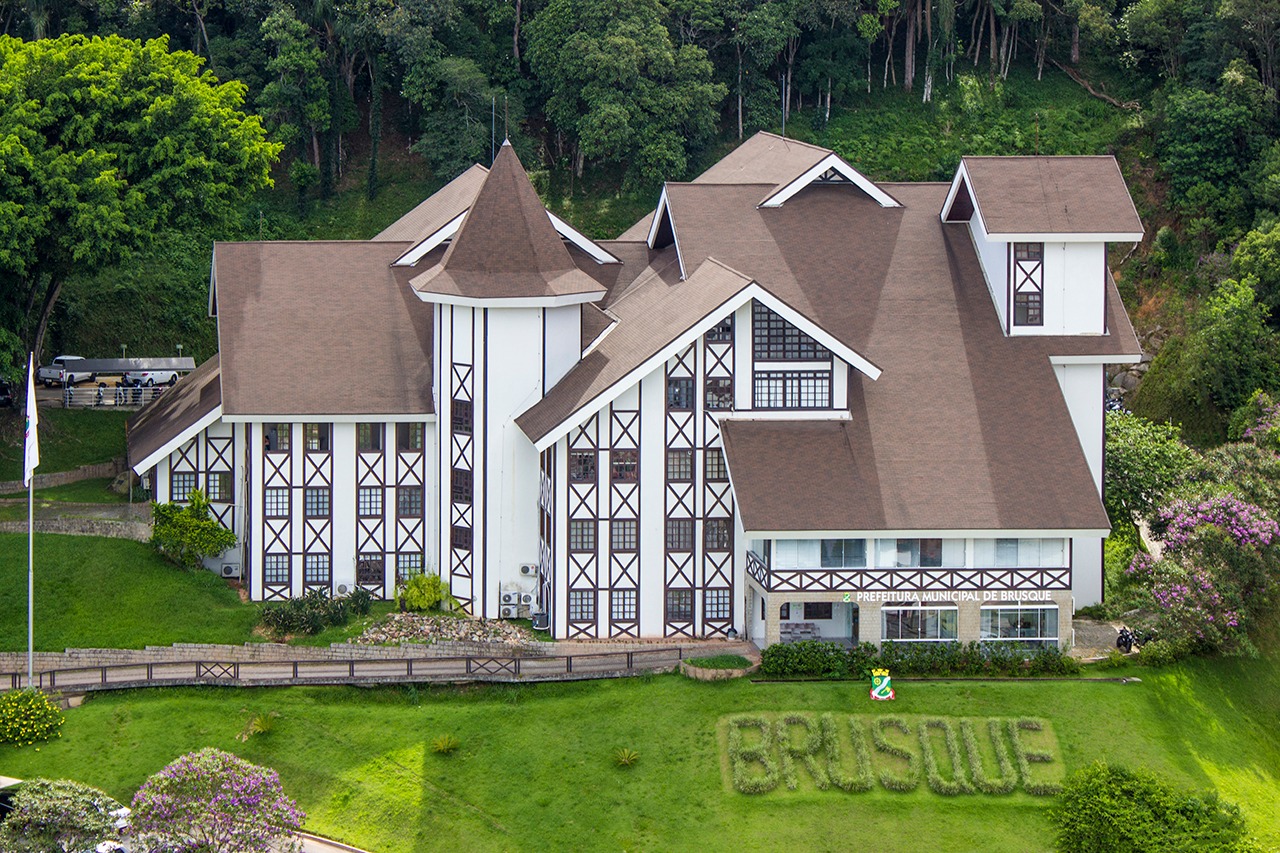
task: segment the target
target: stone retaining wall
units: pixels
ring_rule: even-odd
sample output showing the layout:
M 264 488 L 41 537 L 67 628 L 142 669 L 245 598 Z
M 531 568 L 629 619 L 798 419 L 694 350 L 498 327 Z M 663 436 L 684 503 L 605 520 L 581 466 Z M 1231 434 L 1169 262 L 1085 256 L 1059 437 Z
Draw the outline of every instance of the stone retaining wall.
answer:
M 33 524 L 35 532 L 74 535 L 96 536 L 129 539 L 146 543 L 151 537 L 151 526 L 150 522 L 132 521 L 119 521 L 100 519 L 60 518 L 58 519 L 36 519 Z M 27 532 L 27 521 L 9 521 L 0 523 L 0 532 Z
M 118 458 L 108 462 L 85 466 L 69 471 L 35 475 L 35 489 L 49 488 L 89 479 L 96 479 L 115 476 L 124 470 L 124 458 Z M 27 488 L 21 480 L 0 482 L 0 494 L 8 494 L 25 491 Z

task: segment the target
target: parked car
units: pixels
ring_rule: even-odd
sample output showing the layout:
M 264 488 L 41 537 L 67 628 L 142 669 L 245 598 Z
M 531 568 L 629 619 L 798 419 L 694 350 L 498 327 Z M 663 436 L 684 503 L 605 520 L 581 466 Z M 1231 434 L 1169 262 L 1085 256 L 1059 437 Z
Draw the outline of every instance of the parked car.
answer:
M 87 380 L 92 381 L 96 380 L 96 375 L 88 371 L 77 369 L 77 363 L 85 361 L 83 357 L 71 355 L 63 355 L 54 358 L 50 365 L 40 367 L 37 373 L 37 379 L 47 387 L 55 385 L 73 386 L 79 382 Z
M 141 371 L 131 371 L 123 373 L 123 381 L 125 385 L 140 386 L 153 386 L 163 384 L 174 385 L 178 377 L 177 372 L 170 370 L 145 370 Z

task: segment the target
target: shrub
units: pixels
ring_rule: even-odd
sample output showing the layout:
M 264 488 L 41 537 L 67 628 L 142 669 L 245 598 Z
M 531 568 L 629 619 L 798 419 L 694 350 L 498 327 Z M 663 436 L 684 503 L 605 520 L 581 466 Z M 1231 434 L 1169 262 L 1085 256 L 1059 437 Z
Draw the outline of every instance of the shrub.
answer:
M 151 542 L 158 551 L 178 564 L 190 569 L 199 569 L 204 558 L 217 556 L 234 547 L 238 541 L 236 535 L 210 516 L 209 503 L 201 490 L 195 489 L 186 497 L 190 502 L 185 505 L 174 502 L 165 504 L 153 503 L 153 533 Z
M 445 734 L 433 739 L 432 746 L 433 751 L 439 754 L 446 755 L 452 754 L 459 748 L 460 744 L 459 740 L 454 736 L 450 734 Z
M 807 640 L 793 643 L 776 643 L 763 650 L 761 672 L 766 675 L 785 676 L 809 676 L 842 677 L 848 673 L 848 663 L 844 648 L 838 643 Z
M 451 608 L 457 608 L 458 604 L 439 575 L 426 573 L 413 576 L 397 588 L 397 599 L 403 609 L 418 612 L 423 612 L 439 608 L 446 604 Z
M 918 729 L 924 767 L 928 786 L 935 793 L 950 796 L 967 793 L 973 793 L 974 789 L 965 776 L 965 767 L 961 754 L 960 740 L 950 720 L 943 718 L 933 718 L 922 721 Z M 948 780 L 943 778 L 940 771 L 929 732 L 930 728 L 942 731 L 954 778 Z
M 373 596 L 369 591 L 361 587 L 357 587 L 350 592 L 345 598 L 346 605 L 351 615 L 358 616 L 365 616 L 369 614 L 372 608 Z
M 133 824 L 135 832 L 154 846 L 216 853 L 265 853 L 294 838 L 306 817 L 293 800 L 285 795 L 277 773 L 211 747 L 181 757 L 148 779 L 133 798 Z
M 1030 794 L 1042 796 L 1051 796 L 1059 793 L 1060 787 L 1057 783 L 1036 780 L 1032 776 L 1031 763 L 1048 763 L 1054 761 L 1051 754 L 1027 750 L 1021 738 L 1021 731 L 1041 731 L 1044 725 L 1038 720 L 1027 718 L 1008 720 L 1008 730 L 1013 746 L 1019 774 L 1025 791 Z
M 62 712 L 43 692 L 31 689 L 11 691 L 0 695 L 0 743 L 12 743 L 17 746 L 28 745 L 49 740 L 60 735 L 60 728 L 64 719 Z
M 686 659 L 686 663 L 696 667 L 708 669 L 747 669 L 751 664 L 748 659 L 740 655 L 723 654 Z
M 732 773 L 732 778 L 735 789 L 744 794 L 754 794 L 765 793 L 776 788 L 779 780 L 779 769 L 772 757 L 772 726 L 762 714 L 743 714 L 732 717 L 728 722 L 728 744 Z M 743 734 L 744 729 L 754 729 L 760 733 L 760 741 L 754 746 L 746 747 Z M 759 775 L 752 774 L 748 769 L 754 764 L 759 764 L 764 772 Z
M 1002 730 L 1001 721 L 991 718 L 988 722 L 988 731 L 993 747 L 999 776 L 993 778 L 987 774 L 978 743 L 971 721 L 963 719 L 960 724 L 974 787 L 985 794 L 1001 795 L 1010 793 L 1015 790 L 1018 780 L 1018 775 L 1009 756 Z
M 1156 639 L 1143 644 L 1138 651 L 1137 659 L 1140 665 L 1155 668 L 1171 665 L 1186 656 L 1189 650 L 1185 643 L 1170 639 Z
M 69 780 L 34 779 L 25 782 L 18 788 L 13 803 L 13 810 L 0 825 L 0 849 L 10 853 L 46 853 L 50 851 L 68 851 L 91 850 L 100 843 L 118 838 L 113 812 L 121 808 L 121 804 L 99 789 Z
M 1128 662 L 1125 655 L 1117 649 L 1111 649 L 1105 658 L 1096 663 L 1099 669 L 1116 669 L 1125 666 Z
M 1048 815 L 1055 831 L 1058 850 L 1076 853 L 1118 853 L 1132 851 L 1196 851 L 1200 853 L 1242 853 L 1256 849 L 1247 839 L 1247 825 L 1237 806 L 1222 800 L 1213 792 L 1194 794 L 1176 789 L 1152 773 L 1097 762 L 1069 776 Z
M 241 742 L 246 742 L 255 735 L 266 735 L 275 730 L 275 720 L 279 716 L 277 711 L 250 713 L 240 733 L 235 738 Z
M 822 751 L 822 735 L 820 725 L 816 726 L 808 714 L 792 713 L 785 716 L 775 724 L 775 734 L 781 761 L 781 776 L 788 789 L 793 791 L 799 786 L 793 759 L 798 759 L 810 774 L 819 790 L 826 790 L 829 786 L 829 780 L 825 771 L 820 768 L 814 758 Z M 801 741 L 796 743 L 792 733 L 798 728 L 803 730 Z
M 639 758 L 639 753 L 632 749 L 620 747 L 614 750 L 613 757 L 616 766 L 621 767 L 630 767 L 637 763 Z
M 830 782 L 846 792 L 857 793 L 870 791 L 874 787 L 875 778 L 861 723 L 854 717 L 849 718 L 849 728 L 856 770 L 852 776 L 846 774 L 841 765 L 841 757 L 836 718 L 829 713 L 820 717 L 820 724 L 827 763 L 827 775 Z
M 303 596 L 279 604 L 263 605 L 258 622 L 270 632 L 277 636 L 294 635 L 313 635 L 319 633 L 327 627 L 345 625 L 349 620 L 352 612 L 357 612 L 358 607 L 363 606 L 368 613 L 369 599 L 357 599 L 353 603 L 351 595 L 345 598 L 331 598 L 325 589 L 318 588 L 307 591 Z M 367 591 L 358 590 L 368 596 Z
M 907 750 L 890 743 L 884 735 L 884 729 L 893 728 L 908 736 L 912 733 L 910 727 L 903 718 L 895 716 L 888 716 L 875 719 L 871 725 L 872 739 L 878 752 L 900 758 L 906 762 L 906 772 L 899 776 L 887 770 L 882 770 L 879 777 L 882 786 L 891 791 L 909 792 L 918 788 L 920 773 L 920 761 L 918 756 Z

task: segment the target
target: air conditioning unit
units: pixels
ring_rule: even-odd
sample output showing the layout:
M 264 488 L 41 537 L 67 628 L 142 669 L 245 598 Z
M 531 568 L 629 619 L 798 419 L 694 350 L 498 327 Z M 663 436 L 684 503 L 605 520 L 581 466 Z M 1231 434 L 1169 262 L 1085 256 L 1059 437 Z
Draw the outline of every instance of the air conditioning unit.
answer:
M 519 596 L 516 592 L 505 592 L 501 594 L 501 605 L 513 605 L 517 604 Z
M 528 593 L 520 594 L 520 604 L 526 606 L 531 606 L 534 602 L 534 598 L 533 594 Z
M 349 589 L 348 585 L 344 584 L 339 584 L 337 587 L 337 593 L 340 595 L 344 595 L 348 593 Z
M 504 619 L 512 619 L 517 618 L 518 612 L 518 608 L 515 606 L 503 606 L 500 610 L 500 616 Z
M 536 576 L 538 573 L 538 566 L 535 564 L 522 564 L 520 567 L 520 573 L 524 576 Z
M 241 574 L 240 565 L 235 563 L 224 563 L 221 567 L 221 577 L 231 579 L 241 579 Z
M 549 630 L 549 615 L 545 612 L 539 612 L 532 615 L 532 627 L 537 630 Z

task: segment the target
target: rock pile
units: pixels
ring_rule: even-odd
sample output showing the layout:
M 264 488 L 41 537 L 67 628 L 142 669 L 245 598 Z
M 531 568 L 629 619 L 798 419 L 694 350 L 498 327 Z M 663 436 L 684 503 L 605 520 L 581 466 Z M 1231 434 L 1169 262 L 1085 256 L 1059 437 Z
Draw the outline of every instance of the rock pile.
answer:
M 496 642 L 519 644 L 536 642 L 534 635 L 528 630 L 505 621 L 467 618 L 454 616 L 413 613 L 392 613 L 372 625 L 358 637 L 349 639 L 348 642 L 371 645 L 399 644 L 404 643 L 429 644 L 440 642 L 464 642 L 471 643 Z

